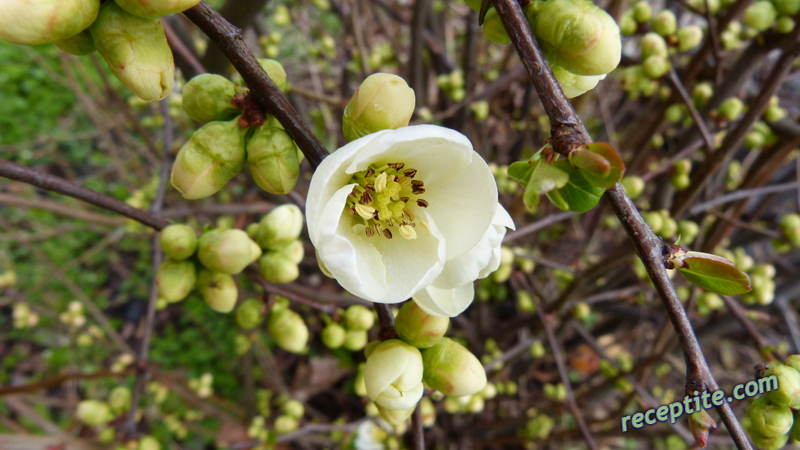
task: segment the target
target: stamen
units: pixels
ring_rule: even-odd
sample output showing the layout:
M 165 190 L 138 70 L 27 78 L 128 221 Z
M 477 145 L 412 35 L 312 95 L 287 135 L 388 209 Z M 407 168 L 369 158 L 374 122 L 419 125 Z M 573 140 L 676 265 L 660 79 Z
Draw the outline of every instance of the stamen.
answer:
M 409 219 L 409 220 L 413 222 L 415 217 L 413 213 L 410 209 L 406 208 L 403 211 Z
M 361 196 L 360 203 L 364 204 L 368 204 L 372 202 L 373 199 L 371 193 L 370 195 L 369 191 L 365 191 Z
M 381 174 L 376 177 L 374 184 L 375 191 L 379 193 L 384 192 L 382 191 L 386 188 L 387 182 L 387 177 L 388 179 L 386 172 L 382 172 Z
M 415 187 L 413 188 L 412 189 L 412 193 L 416 195 L 419 195 L 424 193 L 425 191 L 425 189 L 420 187 Z
M 408 225 L 400 225 L 399 230 L 401 235 L 404 239 L 409 240 L 416 239 L 417 237 L 416 233 L 413 227 L 412 227 Z
M 420 187 L 424 186 L 424 183 L 422 181 L 418 180 L 412 180 L 411 182 L 412 186 L 416 187 Z
M 397 162 L 399 163 L 392 163 L 386 164 L 393 169 L 398 170 L 398 171 L 404 167 L 406 165 L 402 162 Z
M 366 227 L 365 230 L 365 234 L 367 238 L 371 237 L 375 234 L 374 230 L 370 227 Z
M 350 215 L 354 215 L 356 212 L 355 208 L 352 205 L 348 210 L 348 211 Z
M 405 176 L 412 178 L 416 175 L 417 171 L 416 169 L 408 169 L 403 172 Z
M 388 239 L 392 239 L 393 236 L 392 235 L 391 231 L 388 229 L 384 229 L 382 232 L 383 236 L 387 238 Z
M 421 207 L 426 208 L 430 205 L 429 204 L 426 200 L 422 199 L 417 199 L 416 202 L 417 205 Z
M 360 204 L 355 205 L 355 211 L 363 218 L 366 220 L 372 219 L 377 210 L 373 207 L 368 205 Z
M 374 168 L 370 166 L 367 170 L 365 176 L 365 178 L 369 178 L 373 176 L 375 172 Z

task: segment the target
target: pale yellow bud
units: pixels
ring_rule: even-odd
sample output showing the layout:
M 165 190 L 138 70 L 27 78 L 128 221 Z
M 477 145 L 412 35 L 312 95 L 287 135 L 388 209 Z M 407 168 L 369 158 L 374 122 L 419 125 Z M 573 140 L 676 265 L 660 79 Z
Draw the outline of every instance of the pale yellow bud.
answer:
M 0 4 L 0 40 L 27 45 L 40 45 L 69 38 L 88 28 L 97 17 L 99 9 L 99 1 L 75 0 L 3 0 Z
M 343 124 L 343 132 L 347 140 L 351 141 L 368 134 L 387 129 L 396 129 L 408 125 L 415 108 L 415 97 L 414 92 L 403 79 L 396 75 L 385 73 L 376 73 L 366 78 L 359 88 L 354 94 L 344 111 Z
M 176 13 L 180 13 L 195 6 L 200 0 L 114 0 L 121 8 L 132 14 L 142 17 L 154 19 Z

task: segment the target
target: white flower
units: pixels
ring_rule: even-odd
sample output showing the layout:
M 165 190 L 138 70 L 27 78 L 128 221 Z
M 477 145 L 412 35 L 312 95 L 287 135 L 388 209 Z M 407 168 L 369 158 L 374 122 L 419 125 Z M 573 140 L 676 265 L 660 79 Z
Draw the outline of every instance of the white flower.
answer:
M 434 125 L 419 125 L 374 133 L 353 141 L 324 159 L 312 177 L 306 207 L 309 236 L 316 249 L 321 269 L 354 295 L 379 303 L 397 303 L 412 297 L 428 314 L 455 317 L 469 306 L 474 295 L 473 280 L 487 276 L 499 266 L 500 245 L 507 228 L 514 228 L 513 220 L 498 202 L 496 183 L 487 164 L 473 149 L 469 139 L 455 131 Z

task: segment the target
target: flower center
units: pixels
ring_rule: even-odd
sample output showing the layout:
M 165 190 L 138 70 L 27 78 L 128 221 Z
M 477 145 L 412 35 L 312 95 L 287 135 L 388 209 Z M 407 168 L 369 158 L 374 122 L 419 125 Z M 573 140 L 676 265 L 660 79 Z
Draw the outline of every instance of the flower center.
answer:
M 412 168 L 406 168 L 404 163 L 399 162 L 378 166 L 374 164 L 367 169 L 354 174 L 349 183 L 356 184 L 347 199 L 345 210 L 351 215 L 363 222 L 353 225 L 354 233 L 371 237 L 377 234 L 391 240 L 394 233 L 398 233 L 406 240 L 416 239 L 417 235 L 415 229 L 417 224 L 412 209 L 414 205 L 424 208 L 428 207 L 428 202 L 418 196 L 425 192 L 423 181 L 413 179 L 418 171 Z M 427 224 L 419 219 L 420 225 L 427 230 Z

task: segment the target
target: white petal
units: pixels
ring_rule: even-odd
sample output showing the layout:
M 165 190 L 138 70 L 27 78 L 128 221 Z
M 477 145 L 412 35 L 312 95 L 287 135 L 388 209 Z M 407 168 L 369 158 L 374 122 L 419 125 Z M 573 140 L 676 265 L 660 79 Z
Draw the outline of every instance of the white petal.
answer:
M 441 274 L 431 285 L 439 289 L 454 288 L 486 276 L 498 268 L 500 260 L 500 250 L 502 241 L 506 233 L 507 228 L 514 228 L 513 221 L 506 211 L 501 205 L 497 204 L 496 210 L 491 225 L 477 244 L 467 252 L 446 262 Z
M 417 239 L 409 240 L 396 236 L 391 240 L 377 235 L 371 238 L 358 238 L 372 245 L 382 256 L 382 262 L 385 269 L 385 281 L 388 287 L 386 294 L 380 298 L 366 297 L 375 302 L 384 303 L 396 303 L 406 300 L 418 291 L 433 282 L 441 273 L 444 267 L 446 246 L 436 222 L 428 215 L 426 211 L 422 211 L 418 217 L 427 222 L 429 232 L 424 229 L 417 230 Z M 422 228 L 419 224 L 417 228 Z
M 388 291 L 385 268 L 379 252 L 371 245 L 363 245 L 351 230 L 351 219 L 343 214 L 346 198 L 352 190 L 352 185 L 346 185 L 337 191 L 323 208 L 317 219 L 317 223 L 309 223 L 309 232 L 314 234 L 313 240 L 319 259 L 334 278 L 347 290 L 357 296 L 374 301 L 387 295 Z
M 413 298 L 417 305 L 427 313 L 434 316 L 443 317 L 454 317 L 462 313 L 471 303 L 474 297 L 474 290 L 473 281 L 451 289 L 441 289 L 431 286 L 429 286 L 415 294 Z

